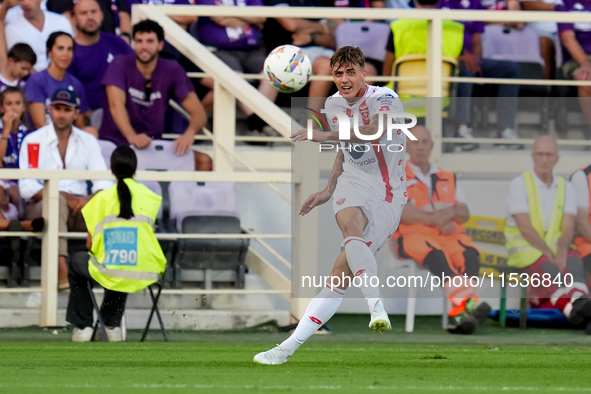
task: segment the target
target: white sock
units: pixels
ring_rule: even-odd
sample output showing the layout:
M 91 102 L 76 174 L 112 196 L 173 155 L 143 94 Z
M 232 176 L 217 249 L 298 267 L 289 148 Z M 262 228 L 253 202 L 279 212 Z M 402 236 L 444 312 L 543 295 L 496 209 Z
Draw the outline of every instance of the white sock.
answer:
M 377 277 L 377 263 L 373 254 L 363 238 L 351 236 L 346 238 L 343 242 L 347 258 L 348 264 L 354 276 L 360 276 L 363 285 L 359 287 L 370 308 L 376 304 L 376 299 L 380 299 L 379 287 L 374 287 L 370 285 L 370 278 Z M 360 283 L 356 279 L 355 283 Z
M 345 294 L 345 290 L 335 288 L 332 290 L 326 286 L 320 292 L 310 303 L 292 335 L 280 345 L 286 351 L 291 355 L 312 335 L 335 314 Z

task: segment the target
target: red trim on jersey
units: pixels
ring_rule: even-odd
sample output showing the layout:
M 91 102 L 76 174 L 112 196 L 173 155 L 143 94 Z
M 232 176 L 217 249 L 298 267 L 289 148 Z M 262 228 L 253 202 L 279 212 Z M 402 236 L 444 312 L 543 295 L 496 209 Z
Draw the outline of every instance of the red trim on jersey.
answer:
M 376 157 L 378 161 L 378 165 L 382 176 L 382 178 L 386 185 L 386 193 L 385 202 L 391 203 L 393 199 L 392 187 L 390 183 L 390 179 L 389 170 L 384 156 L 383 149 L 381 149 L 380 145 L 372 142 L 372 146 L 374 150 Z

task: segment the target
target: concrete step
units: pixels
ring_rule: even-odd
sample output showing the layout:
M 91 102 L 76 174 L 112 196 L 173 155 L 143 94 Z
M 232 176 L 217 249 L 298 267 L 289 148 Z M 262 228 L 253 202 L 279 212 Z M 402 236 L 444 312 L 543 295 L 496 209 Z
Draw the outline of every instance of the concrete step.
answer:
M 289 325 L 289 311 L 277 311 L 213 310 L 209 309 L 195 310 L 169 309 L 160 306 L 160 311 L 166 330 L 235 330 L 255 326 L 271 320 L 276 320 L 280 326 Z M 23 327 L 40 324 L 40 309 L 0 309 L 0 327 Z M 150 309 L 134 309 L 126 308 L 125 315 L 127 327 L 131 329 L 141 329 L 145 327 Z M 64 326 L 68 324 L 65 319 L 66 309 L 58 309 L 57 326 Z M 160 328 L 154 315 L 150 327 L 154 329 Z
M 285 299 L 279 295 L 253 294 L 223 294 L 217 295 L 195 294 L 167 294 L 165 289 L 160 297 L 158 305 L 167 329 L 207 330 L 236 329 L 252 326 L 271 320 L 277 320 L 281 326 L 289 324 L 289 305 Z M 16 292 L 14 293 L 0 293 L 0 327 L 21 327 L 40 324 L 41 292 Z M 144 328 L 152 303 L 151 298 L 147 289 L 128 296 L 126 307 L 127 324 L 129 328 Z M 70 293 L 61 291 L 58 295 L 58 326 L 66 325 L 65 314 Z M 245 288 L 252 290 L 269 288 L 258 275 L 251 273 L 245 276 Z M 95 293 L 97 303 L 101 305 L 104 292 L 102 288 L 96 288 Z M 154 329 L 159 327 L 153 322 Z

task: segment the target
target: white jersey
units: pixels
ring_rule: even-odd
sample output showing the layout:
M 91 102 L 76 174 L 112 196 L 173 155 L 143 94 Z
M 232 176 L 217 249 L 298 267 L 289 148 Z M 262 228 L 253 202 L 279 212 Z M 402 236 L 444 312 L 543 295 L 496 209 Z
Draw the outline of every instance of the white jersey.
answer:
M 405 167 L 406 134 L 400 130 L 393 130 L 392 139 L 388 140 L 386 132 L 379 141 L 362 144 L 350 143 L 341 141 L 341 147 L 344 153 L 344 171 L 341 176 L 349 181 L 370 189 L 386 201 L 404 205 L 407 201 Z M 334 113 L 347 113 L 352 128 L 354 112 L 358 112 L 357 120 L 359 126 L 368 124 L 373 116 L 380 112 L 403 113 L 403 107 L 396 93 L 389 88 L 366 85 L 366 93 L 354 103 L 348 103 L 338 92 L 326 100 L 325 109 L 333 113 L 326 113 L 329 125 L 333 131 L 339 131 L 339 122 L 337 117 Z M 399 119 L 396 123 L 403 123 L 404 119 Z M 383 128 L 388 126 L 384 123 Z

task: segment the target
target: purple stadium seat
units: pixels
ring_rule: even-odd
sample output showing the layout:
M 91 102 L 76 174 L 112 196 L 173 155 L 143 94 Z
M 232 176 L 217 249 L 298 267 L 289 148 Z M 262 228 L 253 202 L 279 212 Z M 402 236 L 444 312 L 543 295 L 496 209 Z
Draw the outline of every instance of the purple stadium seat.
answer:
M 231 216 L 240 219 L 236 207 L 236 195 L 233 183 L 215 182 L 209 182 L 200 187 L 195 182 L 172 182 L 169 187 L 170 207 L 170 219 L 176 221 L 176 228 L 179 233 L 183 232 L 182 224 L 184 219 L 191 216 Z
M 140 183 L 144 185 L 150 189 L 151 191 L 160 196 L 162 196 L 162 189 L 160 183 L 156 181 L 142 181 L 138 183 Z M 162 217 L 163 205 L 161 204 L 157 215 L 157 219 L 162 219 Z
M 153 140 L 147 148 L 141 149 L 132 146 L 138 158 L 138 170 L 157 170 L 180 171 L 194 171 L 195 167 L 194 156 L 191 150 L 183 155 L 178 155 L 173 151 L 174 141 L 162 140 Z
M 348 45 L 354 45 L 362 49 L 367 59 L 368 58 L 384 62 L 386 55 L 386 46 L 390 32 L 390 28 L 388 24 L 375 22 L 371 23 L 365 22 L 346 22 L 338 25 L 335 32 L 336 44 L 337 48 Z M 382 69 L 377 71 L 381 73 Z
M 540 53 L 540 43 L 538 34 L 530 27 L 526 26 L 521 30 L 513 28 L 509 29 L 505 29 L 502 25 L 492 24 L 494 25 L 486 25 L 484 34 L 482 34 L 482 58 L 512 61 L 520 63 L 538 63 L 543 67 L 545 63 Z
M 169 187 L 170 207 L 170 220 L 168 227 L 171 231 L 174 226 L 179 233 L 189 233 L 238 234 L 242 233 L 239 217 L 236 207 L 236 195 L 233 183 L 206 182 L 202 187 L 193 182 L 172 182 Z M 246 239 L 229 238 L 231 239 L 179 239 L 173 261 L 176 286 L 180 286 L 181 281 L 203 283 L 204 289 L 212 288 L 214 282 L 230 282 L 237 288 L 244 288 L 244 276 L 246 271 L 245 260 L 250 240 Z

